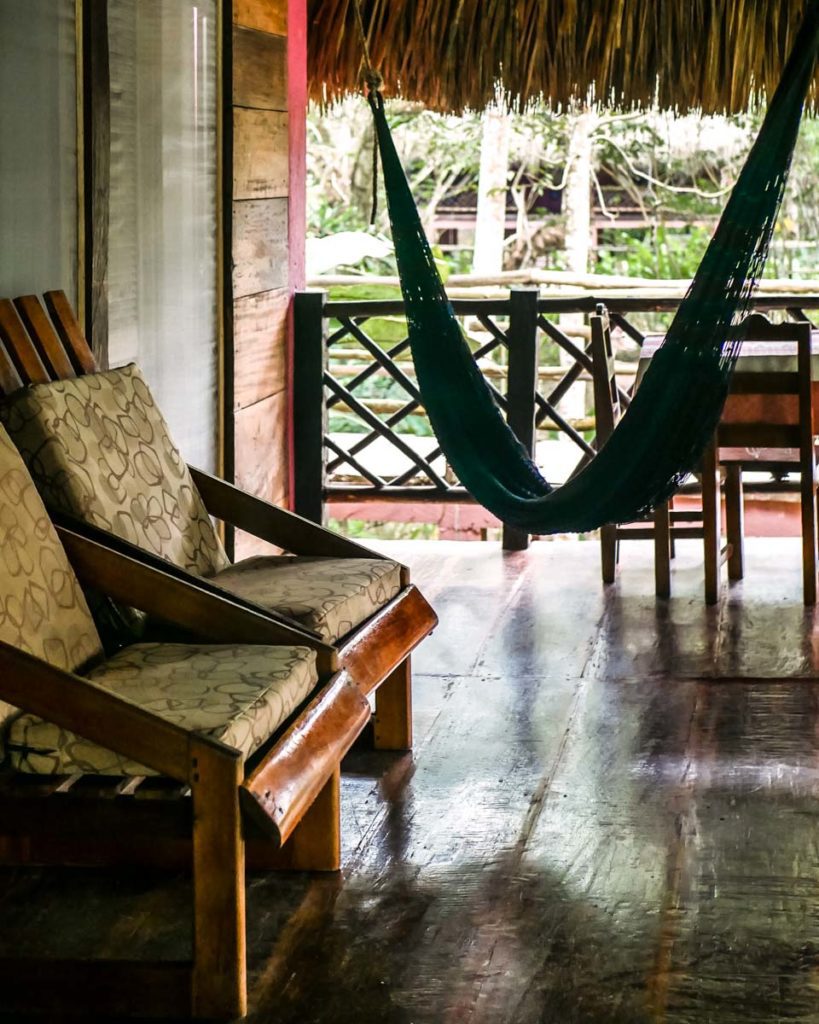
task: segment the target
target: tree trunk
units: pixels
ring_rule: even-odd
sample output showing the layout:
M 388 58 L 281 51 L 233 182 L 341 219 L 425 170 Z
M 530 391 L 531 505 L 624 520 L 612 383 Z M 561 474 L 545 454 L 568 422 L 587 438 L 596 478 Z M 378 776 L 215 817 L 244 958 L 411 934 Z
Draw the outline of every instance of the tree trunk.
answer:
M 574 117 L 568 156 L 568 164 L 565 188 L 563 194 L 563 211 L 565 223 L 565 250 L 567 269 L 578 274 L 588 274 L 592 229 L 592 205 L 591 198 L 593 161 L 593 137 L 598 117 L 592 110 L 584 110 Z M 572 387 L 561 403 L 561 410 L 569 419 L 580 419 L 586 414 L 586 385 L 579 384 Z M 584 314 L 563 314 L 560 318 L 560 327 L 583 328 Z M 574 362 L 569 355 L 561 351 L 561 364 L 569 366 Z
M 594 112 L 587 110 L 575 117 L 569 148 L 566 184 L 563 196 L 563 211 L 565 219 L 565 250 L 568 270 L 578 274 L 587 274 L 591 247 L 591 223 L 592 205 L 591 201 L 593 138 L 597 117 Z
M 505 233 L 506 201 L 511 119 L 507 113 L 494 107 L 484 112 L 477 212 L 472 268 L 473 272 L 488 275 L 500 273 L 503 268 L 503 250 Z

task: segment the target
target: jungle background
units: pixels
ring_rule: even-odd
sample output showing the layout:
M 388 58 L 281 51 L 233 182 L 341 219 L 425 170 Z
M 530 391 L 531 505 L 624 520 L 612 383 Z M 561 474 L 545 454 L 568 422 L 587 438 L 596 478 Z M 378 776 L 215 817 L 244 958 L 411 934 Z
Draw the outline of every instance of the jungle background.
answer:
M 614 288 L 619 294 L 682 294 L 697 267 L 760 124 L 763 110 L 732 117 L 677 116 L 666 112 L 613 112 L 598 108 L 509 112 L 499 107 L 480 113 L 444 117 L 407 102 L 391 101 L 388 107 L 394 135 L 442 274 L 452 294 L 483 296 L 504 294 L 518 274 L 546 294 L 598 294 Z M 313 108 L 308 122 L 308 274 L 311 286 L 324 288 L 331 299 L 391 298 L 400 295 L 390 241 L 386 202 L 373 158 L 374 142 L 369 107 L 360 97 L 351 97 L 326 109 Z M 805 119 L 765 274 L 770 283 L 804 281 L 819 277 L 819 122 Z M 389 375 L 374 374 L 356 393 L 382 421 L 393 415 L 405 396 Z M 436 536 L 434 523 L 393 523 L 346 517 L 333 525 L 362 536 Z M 351 409 L 335 408 L 330 414 L 329 433 L 344 447 L 344 434 L 366 434 L 368 428 Z M 392 317 L 366 324 L 372 339 L 385 348 L 404 337 L 405 325 Z M 424 415 L 408 415 L 393 428 L 414 445 L 426 445 L 432 434 Z M 564 401 L 564 413 L 580 424 L 591 416 L 589 387 L 576 386 Z M 354 375 L 357 365 L 354 349 L 336 351 L 335 373 Z M 544 370 L 561 363 L 561 352 L 546 340 L 539 355 Z M 561 316 L 560 329 L 584 337 L 582 314 Z M 669 317 L 647 314 L 638 325 L 645 330 L 665 330 Z M 555 433 L 544 431 L 540 440 L 560 454 Z M 621 353 L 625 360 L 638 358 L 634 349 Z

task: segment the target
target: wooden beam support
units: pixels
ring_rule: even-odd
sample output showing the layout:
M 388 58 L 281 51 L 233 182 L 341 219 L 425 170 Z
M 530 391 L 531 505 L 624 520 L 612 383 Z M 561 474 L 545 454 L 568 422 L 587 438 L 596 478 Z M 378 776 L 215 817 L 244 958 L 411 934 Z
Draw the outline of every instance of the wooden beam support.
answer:
M 108 0 L 83 0 L 83 77 L 84 117 L 85 245 L 86 274 L 85 287 L 85 333 L 90 342 L 97 365 L 103 369 L 108 367 L 108 272 L 109 250 L 110 160 L 110 71 L 108 29 Z

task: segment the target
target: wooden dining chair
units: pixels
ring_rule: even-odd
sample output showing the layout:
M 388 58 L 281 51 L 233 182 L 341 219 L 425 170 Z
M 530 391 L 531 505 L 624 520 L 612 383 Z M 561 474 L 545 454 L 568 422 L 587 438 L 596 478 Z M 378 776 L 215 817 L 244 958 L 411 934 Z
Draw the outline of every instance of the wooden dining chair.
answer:
M 743 371 L 741 357 L 733 374 L 731 386 L 718 429 L 719 460 L 726 472 L 726 528 L 732 552 L 728 565 L 730 578 L 737 581 L 744 576 L 744 495 L 743 472 L 767 470 L 778 476 L 798 473 L 800 497 L 804 604 L 813 606 L 817 598 L 817 524 L 816 437 L 819 427 L 814 406 L 811 354 L 811 325 L 808 321 L 774 324 L 763 314 L 750 314 L 734 331 L 734 337 L 750 342 L 759 341 L 791 343 L 791 366 L 766 372 Z
M 729 557 L 729 550 L 721 545 L 719 480 L 715 448 L 712 443 L 703 455 L 699 475 L 700 507 L 693 509 L 674 508 L 674 499 L 657 505 L 651 517 L 633 523 L 604 525 L 600 531 L 603 582 L 608 585 L 615 581 L 621 542 L 635 540 L 652 540 L 654 545 L 655 592 L 658 597 L 669 598 L 671 591 L 671 564 L 677 541 L 685 539 L 701 539 L 703 543 L 705 598 L 707 604 L 714 604 L 719 600 L 721 564 Z M 590 343 L 593 368 L 593 386 L 596 430 L 595 449 L 600 450 L 612 435 L 623 412 L 621 394 L 617 384 L 609 318 L 606 308 L 601 304 L 590 318 Z M 662 437 L 655 442 L 662 445 Z
M 0 392 L 4 393 L 3 420 L 28 462 L 50 511 L 72 516 L 77 527 L 107 532 L 111 546 L 131 543 L 131 556 L 163 557 L 174 571 L 231 594 L 233 598 L 314 633 L 337 649 L 341 663 L 365 695 L 375 694 L 374 743 L 381 750 L 405 750 L 412 746 L 410 653 L 437 624 L 435 613 L 410 579 L 408 568 L 329 530 L 184 463 L 136 366 L 101 372 L 65 294 L 57 291 L 45 293 L 44 304 L 34 295 L 0 301 Z M 219 519 L 283 550 L 286 555 L 253 558 L 231 565 L 210 518 Z M 119 431 L 113 452 L 106 433 L 124 407 L 140 426 Z M 117 465 L 100 464 L 108 454 Z

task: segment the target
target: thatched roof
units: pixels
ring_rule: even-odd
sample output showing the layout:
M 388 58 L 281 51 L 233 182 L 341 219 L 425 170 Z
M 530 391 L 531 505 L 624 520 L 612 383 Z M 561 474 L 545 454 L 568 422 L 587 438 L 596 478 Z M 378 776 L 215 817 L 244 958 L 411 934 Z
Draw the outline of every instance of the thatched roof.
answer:
M 433 109 L 456 112 L 468 107 L 480 109 L 492 101 L 498 81 L 516 104 L 544 97 L 559 105 L 588 94 L 626 106 L 658 104 L 667 108 L 698 108 L 708 113 L 746 110 L 750 100 L 772 93 L 799 23 L 805 0 L 361 0 L 374 65 L 384 76 L 387 93 L 421 101 Z M 362 52 L 351 0 L 310 0 L 310 68 L 312 97 L 332 99 L 356 87 Z

